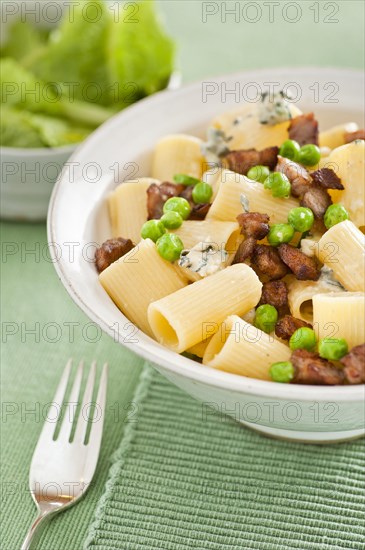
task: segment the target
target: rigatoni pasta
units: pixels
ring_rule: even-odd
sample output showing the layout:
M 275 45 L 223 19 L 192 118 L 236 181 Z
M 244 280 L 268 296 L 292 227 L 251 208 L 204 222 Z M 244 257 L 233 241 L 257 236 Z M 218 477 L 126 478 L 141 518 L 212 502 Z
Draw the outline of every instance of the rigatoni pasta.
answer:
M 146 192 L 151 183 L 155 183 L 160 184 L 159 180 L 145 177 L 137 180 L 123 182 L 109 195 L 108 200 L 111 223 L 112 231 L 112 236 L 117 237 L 121 236 L 131 239 L 133 243 L 137 244 L 141 239 L 141 227 L 147 218 Z
M 154 243 L 147 238 L 124 256 L 104 270 L 99 276 L 100 282 L 115 303 L 128 318 L 147 334 L 153 335 L 147 319 L 147 309 L 149 304 L 181 289 L 187 284 L 177 272 L 171 264 L 161 258 L 157 252 Z
M 358 125 L 353 122 L 349 122 L 344 124 L 334 126 L 326 130 L 319 133 L 319 147 L 326 147 L 332 150 L 345 144 L 345 134 L 358 130 Z
M 328 293 L 332 294 L 343 291 L 342 287 L 334 282 L 331 278 L 326 277 L 322 277 L 317 281 L 302 281 L 294 279 L 288 282 L 288 302 L 291 314 L 295 317 L 309 323 L 313 323 L 313 297 L 319 293 L 323 294 Z
M 358 227 L 365 228 L 365 214 L 364 210 L 365 196 L 365 140 L 357 140 L 357 141 L 344 145 L 333 150 L 327 159 L 326 165 L 333 168 L 343 183 L 345 188 L 344 190 L 331 190 L 330 193 L 334 202 L 338 202 L 344 205 L 350 216 L 351 221 Z
M 207 165 L 201 151 L 202 140 L 193 136 L 182 134 L 175 135 L 171 135 L 161 139 L 157 144 L 154 152 L 152 164 L 152 177 L 157 178 L 162 181 L 172 181 L 175 174 L 183 173 L 200 179 Z
M 202 358 L 203 357 L 206 349 L 212 337 L 210 337 L 205 340 L 200 342 L 189 348 L 185 351 L 200 358 Z
M 218 331 L 212 338 L 205 351 L 203 358 L 203 364 L 221 370 L 253 378 L 265 380 L 270 380 L 269 372 L 269 368 L 272 363 L 278 361 L 287 361 L 290 357 L 290 352 L 289 348 L 275 337 L 266 333 L 246 322 L 237 315 L 233 315 L 224 320 Z
M 245 264 L 237 264 L 199 281 L 151 304 L 148 309 L 148 320 L 151 328 L 157 340 L 164 345 L 179 353 L 184 351 L 212 335 L 217 331 L 221 322 L 231 314 L 243 315 L 258 303 L 261 293 L 262 284 L 253 270 Z
M 237 249 L 239 242 L 240 230 L 237 222 L 234 221 L 228 222 L 219 221 L 210 219 L 199 221 L 185 221 L 180 228 L 172 231 L 181 238 L 184 244 L 185 248 L 189 249 L 201 242 L 215 243 L 220 248 L 225 250 L 230 253 L 234 253 Z
M 242 196 L 246 198 L 248 202 L 250 211 L 255 212 L 264 212 L 268 214 L 272 223 L 276 223 L 285 222 L 291 209 L 299 205 L 298 201 L 294 198 L 282 199 L 274 199 L 269 191 L 265 189 L 261 183 L 251 180 L 244 176 L 238 174 L 229 170 L 223 170 L 221 173 L 221 181 L 216 196 L 208 213 L 206 218 L 211 220 L 230 221 L 235 220 L 238 214 L 242 212 Z
M 365 236 L 351 221 L 346 220 L 335 225 L 325 232 L 318 243 L 317 253 L 320 261 L 332 269 L 336 277 L 346 290 L 365 292 Z
M 313 324 L 319 339 L 328 337 L 335 338 L 345 338 L 350 348 L 363 343 L 365 332 L 365 294 L 358 292 L 335 292 L 337 293 L 317 294 L 313 296 Z
M 290 121 L 286 121 L 273 125 L 268 124 L 264 125 L 259 121 L 259 102 L 252 102 L 244 104 L 237 109 L 221 114 L 211 121 L 210 126 L 224 131 L 225 134 L 231 138 L 229 144 L 231 149 L 244 149 L 253 148 L 262 149 L 266 147 L 274 146 L 286 140 L 288 135 L 288 129 Z M 294 104 L 289 104 L 288 107 L 292 117 L 299 116 L 301 112 Z

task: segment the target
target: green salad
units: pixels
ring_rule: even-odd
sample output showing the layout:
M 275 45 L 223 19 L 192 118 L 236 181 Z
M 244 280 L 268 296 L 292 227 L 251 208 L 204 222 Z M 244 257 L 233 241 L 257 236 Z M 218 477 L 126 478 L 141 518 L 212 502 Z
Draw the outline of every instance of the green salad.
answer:
M 103 0 L 86 0 L 73 6 L 72 17 L 64 16 L 59 26 L 49 31 L 32 26 L 29 22 L 19 20 L 12 25 L 7 40 L 1 49 L 0 68 L 2 77 L 1 90 L 1 100 L 0 145 L 11 147 L 56 147 L 80 142 L 98 126 L 114 114 L 136 101 L 166 87 L 174 65 L 174 43 L 161 26 L 153 0 L 134 3 L 133 18 L 121 9 L 118 14 L 110 9 Z

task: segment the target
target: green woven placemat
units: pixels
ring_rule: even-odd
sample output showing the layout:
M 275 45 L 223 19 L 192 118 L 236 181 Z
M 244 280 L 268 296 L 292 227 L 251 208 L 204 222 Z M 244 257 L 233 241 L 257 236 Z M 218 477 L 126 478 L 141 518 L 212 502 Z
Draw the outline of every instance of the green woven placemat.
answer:
M 329 446 L 306 445 L 269 439 L 239 425 L 229 418 L 215 415 L 203 421 L 201 404 L 173 386 L 150 367 L 146 365 L 134 399 L 137 414 L 134 422 L 128 425 L 119 449 L 115 454 L 105 493 L 98 505 L 95 518 L 85 545 L 86 549 L 161 550 L 241 550 L 308 549 L 312 550 L 363 549 L 365 537 L 365 505 L 364 440 Z

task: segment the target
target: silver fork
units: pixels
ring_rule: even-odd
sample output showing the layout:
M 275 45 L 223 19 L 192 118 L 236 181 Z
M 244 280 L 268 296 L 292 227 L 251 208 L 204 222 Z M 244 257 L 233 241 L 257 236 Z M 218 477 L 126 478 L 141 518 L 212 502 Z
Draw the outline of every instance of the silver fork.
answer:
M 96 369 L 95 360 L 91 366 L 73 439 L 70 443 L 70 438 L 80 392 L 83 370 L 83 361 L 79 364 L 69 399 L 65 405 L 65 415 L 62 421 L 58 437 L 54 441 L 54 434 L 58 419 L 46 420 L 42 430 L 34 452 L 30 468 L 29 485 L 32 496 L 38 509 L 38 514 L 31 527 L 20 550 L 28 550 L 39 533 L 39 527 L 52 515 L 63 510 L 77 502 L 85 493 L 93 477 L 96 468 L 101 443 L 106 399 L 107 377 L 107 364 L 104 364 L 102 372 L 95 405 L 95 413 L 91 419 L 91 407 Z M 56 408 L 58 418 L 62 407 L 72 365 L 72 358 L 67 363 L 63 373 L 50 408 Z M 93 421 L 88 442 L 85 445 L 88 423 Z

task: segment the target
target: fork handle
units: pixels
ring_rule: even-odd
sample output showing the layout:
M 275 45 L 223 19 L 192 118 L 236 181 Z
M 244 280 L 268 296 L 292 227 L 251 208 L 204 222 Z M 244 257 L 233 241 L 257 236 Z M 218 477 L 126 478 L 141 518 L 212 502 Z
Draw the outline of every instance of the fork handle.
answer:
M 39 513 L 33 522 L 23 543 L 20 550 L 29 550 L 32 544 L 38 536 L 40 534 L 41 528 L 46 519 L 51 515 L 49 511 L 45 512 L 39 512 Z

